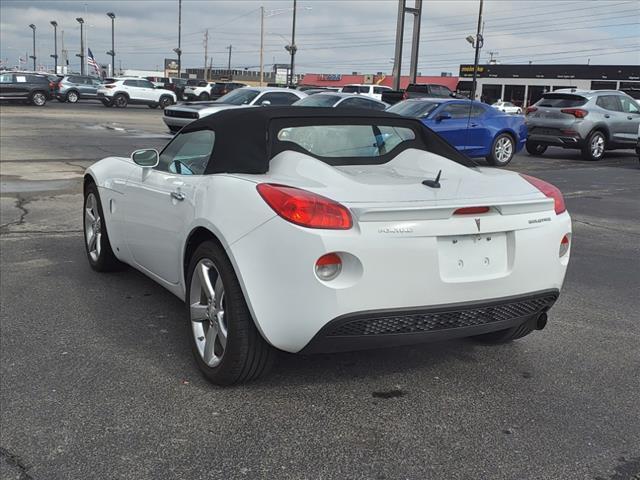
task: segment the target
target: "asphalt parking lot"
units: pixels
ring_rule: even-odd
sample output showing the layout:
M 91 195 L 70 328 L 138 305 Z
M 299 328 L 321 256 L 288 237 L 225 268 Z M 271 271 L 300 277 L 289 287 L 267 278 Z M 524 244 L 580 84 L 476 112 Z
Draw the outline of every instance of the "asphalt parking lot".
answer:
M 133 269 L 108 275 L 93 272 L 86 261 L 81 230 L 81 182 L 83 169 L 107 155 L 127 155 L 136 148 L 159 147 L 169 140 L 160 112 L 143 107 L 108 109 L 97 103 L 71 105 L 52 102 L 43 108 L 1 105 L 0 123 L 1 223 L 0 246 L 1 277 L 0 474 L 1 479 L 233 479 L 237 478 L 332 479 L 640 479 L 640 163 L 633 151 L 612 152 L 600 163 L 581 161 L 578 152 L 551 149 L 542 159 L 519 154 L 509 167 L 548 180 L 563 190 L 574 228 L 572 257 L 565 286 L 546 329 L 507 345 L 490 347 L 463 340 L 383 350 L 316 356 L 282 355 L 270 376 L 256 383 L 225 389 L 213 387 L 199 373 L 189 353 L 185 309 L 179 300 Z

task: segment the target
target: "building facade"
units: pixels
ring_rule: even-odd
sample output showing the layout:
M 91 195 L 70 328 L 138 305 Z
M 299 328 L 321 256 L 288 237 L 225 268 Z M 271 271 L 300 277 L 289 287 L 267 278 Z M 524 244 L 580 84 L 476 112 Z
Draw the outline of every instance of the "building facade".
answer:
M 562 88 L 573 88 L 589 90 L 616 89 L 624 91 L 635 97 L 640 93 L 640 65 L 597 65 L 537 64 L 521 65 L 490 64 L 478 66 L 477 77 L 476 99 L 491 104 L 500 99 L 525 107 L 538 101 L 544 93 Z M 474 67 L 473 65 L 460 65 L 460 75 L 459 90 L 470 94 Z

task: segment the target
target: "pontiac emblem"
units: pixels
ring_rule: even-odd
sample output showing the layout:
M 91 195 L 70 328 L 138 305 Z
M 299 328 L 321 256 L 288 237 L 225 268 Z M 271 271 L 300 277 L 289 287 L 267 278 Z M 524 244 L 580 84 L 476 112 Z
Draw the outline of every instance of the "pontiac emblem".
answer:
M 480 218 L 476 218 L 475 221 L 478 231 L 479 233 L 480 231 Z

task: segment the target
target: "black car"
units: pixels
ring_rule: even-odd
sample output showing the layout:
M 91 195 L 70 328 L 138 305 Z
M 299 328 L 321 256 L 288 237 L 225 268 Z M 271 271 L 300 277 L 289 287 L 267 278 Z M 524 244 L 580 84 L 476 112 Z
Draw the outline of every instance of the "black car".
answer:
M 240 88 L 247 86 L 246 84 L 234 82 L 216 82 L 211 88 L 210 100 L 215 100 L 235 89 Z
M 20 101 L 32 104 L 38 106 L 44 106 L 48 100 L 55 96 L 58 86 L 57 82 L 45 75 L 34 73 L 10 72 L 0 73 L 0 100 L 9 101 Z

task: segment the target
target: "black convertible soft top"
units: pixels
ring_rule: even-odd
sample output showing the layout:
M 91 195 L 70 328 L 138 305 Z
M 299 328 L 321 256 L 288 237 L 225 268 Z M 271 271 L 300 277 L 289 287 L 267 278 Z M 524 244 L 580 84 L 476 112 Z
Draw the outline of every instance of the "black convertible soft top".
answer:
M 399 116 L 391 113 L 358 109 L 342 109 L 318 107 L 276 107 L 267 106 L 227 109 L 197 120 L 184 127 L 181 134 L 205 129 L 215 131 L 215 144 L 205 174 L 229 173 L 263 174 L 268 171 L 271 158 L 285 150 L 299 151 L 333 165 L 381 164 L 389 161 L 401 151 L 410 148 L 424 150 L 443 156 L 463 165 L 471 167 L 475 166 L 474 162 L 442 139 L 418 120 Z M 362 157 L 336 158 L 318 157 L 291 142 L 282 142 L 277 139 L 277 132 L 282 128 L 315 125 L 368 125 L 405 127 L 411 129 L 415 135 L 415 139 L 402 142 L 400 146 L 388 154 L 377 157 Z

